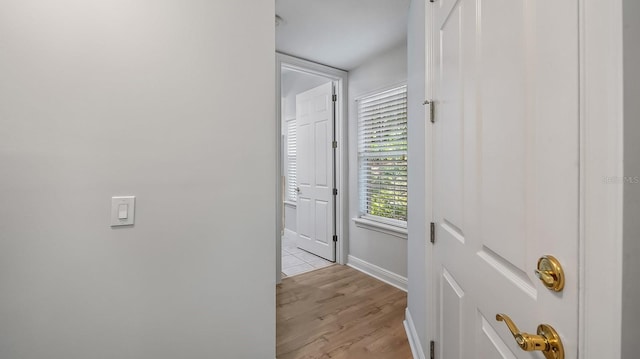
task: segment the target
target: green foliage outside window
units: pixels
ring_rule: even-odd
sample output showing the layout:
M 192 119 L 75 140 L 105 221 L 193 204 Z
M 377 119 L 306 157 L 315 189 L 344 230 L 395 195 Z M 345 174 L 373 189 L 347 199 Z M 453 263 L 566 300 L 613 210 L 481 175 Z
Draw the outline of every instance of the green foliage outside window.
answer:
M 407 182 L 406 173 L 407 175 L 406 155 L 403 160 L 398 160 L 394 158 L 387 158 L 381 159 L 375 164 L 373 164 L 371 175 L 369 181 L 369 189 L 367 195 L 368 207 L 368 214 L 388 218 L 407 221 Z M 375 165 L 380 163 L 380 167 Z

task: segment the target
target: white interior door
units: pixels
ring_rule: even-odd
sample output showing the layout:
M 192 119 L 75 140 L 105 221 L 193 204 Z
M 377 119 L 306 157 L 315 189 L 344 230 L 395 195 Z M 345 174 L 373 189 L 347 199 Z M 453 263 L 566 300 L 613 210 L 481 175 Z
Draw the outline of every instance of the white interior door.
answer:
M 333 241 L 334 215 L 333 190 L 333 150 L 332 145 L 333 137 L 334 115 L 332 98 L 334 85 L 330 82 L 297 95 L 296 100 L 297 144 L 298 148 L 297 157 L 297 177 L 298 183 L 297 216 L 298 247 L 332 261 L 335 261 L 335 245 Z
M 509 315 L 521 331 L 534 334 L 539 323 L 549 324 L 558 331 L 565 348 L 566 358 L 577 358 L 578 324 L 579 135 L 578 98 L 579 80 L 578 59 L 578 1 L 510 0 L 437 0 L 433 5 L 434 17 L 434 85 L 435 113 L 433 155 L 434 163 L 433 186 L 436 241 L 433 248 L 433 272 L 436 276 L 436 358 L 448 359 L 491 358 L 545 358 L 541 352 L 525 352 L 518 345 L 505 324 L 496 320 L 496 313 Z M 564 268 L 566 283 L 563 292 L 552 292 L 533 274 L 542 255 L 555 256 Z

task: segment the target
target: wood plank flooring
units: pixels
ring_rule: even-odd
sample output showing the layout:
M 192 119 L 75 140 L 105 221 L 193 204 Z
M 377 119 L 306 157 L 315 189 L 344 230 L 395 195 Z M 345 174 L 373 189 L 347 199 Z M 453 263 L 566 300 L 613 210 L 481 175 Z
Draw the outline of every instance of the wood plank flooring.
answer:
M 412 359 L 411 352 L 403 325 L 404 313 L 406 306 L 406 293 L 389 285 L 346 266 L 335 265 L 284 279 L 277 287 L 277 346 L 276 350 L 278 359 L 320 359 L 328 358 L 351 359 Z

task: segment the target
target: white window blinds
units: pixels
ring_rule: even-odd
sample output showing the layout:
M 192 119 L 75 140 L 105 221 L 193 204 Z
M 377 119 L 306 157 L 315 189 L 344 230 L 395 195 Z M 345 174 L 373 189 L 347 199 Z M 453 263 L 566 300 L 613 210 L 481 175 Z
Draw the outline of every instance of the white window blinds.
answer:
M 287 126 L 286 153 L 286 159 L 287 163 L 286 172 L 287 180 L 286 196 L 288 201 L 296 202 L 297 198 L 297 194 L 296 190 L 297 184 L 297 179 L 296 175 L 297 171 L 296 165 L 297 141 L 296 122 L 295 119 L 286 122 Z
M 359 170 L 359 183 L 361 210 L 363 215 L 406 222 L 407 217 L 407 86 L 402 86 L 362 98 L 358 102 L 358 124 L 359 144 L 358 148 Z

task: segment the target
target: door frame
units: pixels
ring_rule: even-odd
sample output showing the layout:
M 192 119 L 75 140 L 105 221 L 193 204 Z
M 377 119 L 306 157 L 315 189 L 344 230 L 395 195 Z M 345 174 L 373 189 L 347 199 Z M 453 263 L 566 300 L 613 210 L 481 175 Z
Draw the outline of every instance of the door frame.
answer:
M 336 83 L 335 91 L 337 96 L 335 116 L 335 130 L 337 143 L 335 169 L 336 187 L 338 191 L 335 216 L 336 220 L 338 240 L 336 244 L 336 264 L 346 264 L 348 252 L 348 241 L 346 229 L 348 224 L 348 211 L 347 154 L 347 106 L 348 72 L 292 56 L 282 53 L 276 52 L 276 144 L 277 153 L 281 153 L 283 144 L 281 134 L 282 132 L 281 69 L 284 68 L 324 77 Z M 282 155 L 276 157 L 277 176 L 276 195 L 276 232 L 275 236 L 276 244 L 276 283 L 280 283 L 282 279 L 282 272 L 281 253 L 282 249 L 281 226 L 283 222 L 283 206 L 281 175 L 283 171 Z
M 613 0 L 605 2 L 598 0 L 579 0 L 579 108 L 580 184 L 579 209 L 580 213 L 579 230 L 579 290 L 578 357 L 582 359 L 617 358 L 621 357 L 621 334 L 622 310 L 623 186 L 605 182 L 605 178 L 623 178 L 623 75 L 622 0 Z M 427 293 L 426 314 L 426 334 L 427 342 L 435 337 L 436 299 L 435 274 L 431 264 L 433 253 L 429 238 L 425 238 L 426 258 L 425 264 Z M 431 86 L 434 73 L 431 47 L 438 34 L 430 27 L 434 22 L 433 8 L 437 3 L 425 2 L 425 35 L 426 47 L 425 97 L 430 100 L 434 91 Z M 428 144 L 425 149 L 426 191 L 425 198 L 426 212 L 425 224 L 433 221 L 432 200 L 433 196 L 432 177 L 433 149 Z M 425 138 L 433 144 L 433 131 L 426 118 Z

